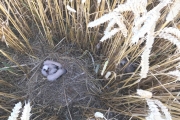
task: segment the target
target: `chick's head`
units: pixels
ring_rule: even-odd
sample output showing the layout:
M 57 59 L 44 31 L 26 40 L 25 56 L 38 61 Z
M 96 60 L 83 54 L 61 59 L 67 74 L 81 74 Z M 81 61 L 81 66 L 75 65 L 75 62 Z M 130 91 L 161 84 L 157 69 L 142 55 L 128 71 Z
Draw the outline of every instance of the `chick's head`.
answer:
M 49 68 L 47 65 L 44 65 L 43 68 L 43 70 L 47 72 Z

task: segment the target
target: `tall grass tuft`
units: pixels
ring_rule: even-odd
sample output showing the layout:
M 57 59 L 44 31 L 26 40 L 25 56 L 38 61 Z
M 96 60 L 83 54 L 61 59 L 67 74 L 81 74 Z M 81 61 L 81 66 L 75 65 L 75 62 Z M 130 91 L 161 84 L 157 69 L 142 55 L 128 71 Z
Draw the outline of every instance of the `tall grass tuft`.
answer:
M 6 54 L 5 47 L 9 47 L 19 52 L 24 53 L 30 56 L 36 56 L 32 47 L 32 41 L 35 41 L 34 37 L 37 33 L 43 36 L 43 40 L 48 42 L 50 49 L 59 43 L 62 38 L 65 38 L 65 45 L 76 45 L 78 49 L 82 53 L 87 50 L 92 54 L 91 58 L 95 61 L 93 64 L 98 74 L 96 75 L 101 85 L 97 85 L 101 93 L 93 93 L 104 106 L 102 109 L 97 110 L 101 112 L 108 111 L 114 112 L 115 116 L 120 114 L 137 119 L 152 119 L 153 110 L 158 111 L 158 119 L 165 119 L 161 117 L 162 112 L 167 120 L 178 120 L 180 113 L 180 105 L 179 92 L 180 88 L 178 84 L 179 80 L 179 71 L 180 55 L 179 50 L 180 42 L 180 30 L 178 26 L 180 25 L 180 4 L 179 0 L 95 0 L 39 0 L 0 0 L 0 43 L 5 45 L 0 49 L 0 53 L 16 64 L 19 64 L 13 60 L 13 56 Z M 142 89 L 150 92 L 153 98 L 144 100 L 135 94 L 137 89 L 140 90 Z M 95 112 L 96 108 L 89 107 L 88 110 Z M 104 77 L 108 72 L 112 73 L 108 77 Z M 121 62 L 126 59 L 126 62 Z M 147 105 L 150 111 L 146 108 Z

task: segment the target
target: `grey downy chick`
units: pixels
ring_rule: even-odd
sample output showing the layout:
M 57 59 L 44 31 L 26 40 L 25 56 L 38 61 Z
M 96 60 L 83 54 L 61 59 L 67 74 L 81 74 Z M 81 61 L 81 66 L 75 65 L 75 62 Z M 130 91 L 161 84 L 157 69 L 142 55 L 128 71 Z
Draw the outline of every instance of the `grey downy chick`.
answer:
M 49 60 L 45 60 L 47 61 L 44 61 L 43 65 L 44 65 L 41 71 L 44 76 L 46 76 L 49 81 L 53 81 L 57 79 L 67 72 L 67 70 L 63 68 L 61 64 L 60 63 Z
M 45 64 L 41 70 L 42 74 L 47 77 L 48 75 L 52 75 L 52 74 L 56 73 L 59 68 L 58 66 L 51 64 L 46 64 L 46 66 Z

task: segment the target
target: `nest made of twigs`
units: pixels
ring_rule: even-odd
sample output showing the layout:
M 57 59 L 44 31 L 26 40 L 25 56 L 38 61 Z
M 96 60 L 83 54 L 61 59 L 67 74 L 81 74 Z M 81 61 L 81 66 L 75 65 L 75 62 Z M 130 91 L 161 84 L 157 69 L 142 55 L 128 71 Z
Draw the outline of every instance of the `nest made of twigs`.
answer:
M 60 57 L 56 58 L 49 58 L 62 64 L 63 66 L 67 71 L 67 73 L 55 81 L 49 81 L 41 75 L 40 68 L 39 69 L 37 73 L 33 74 L 35 76 L 30 78 L 33 78 L 29 80 L 28 80 L 27 84 L 28 90 L 27 92 L 30 100 L 32 100 L 37 104 L 46 105 L 61 106 L 65 106 L 72 103 L 77 102 L 77 103 L 90 96 L 88 93 L 90 93 L 88 88 L 92 87 L 93 89 L 93 83 L 90 81 L 94 78 L 93 77 L 89 75 L 88 71 L 83 67 L 82 62 L 71 57 Z

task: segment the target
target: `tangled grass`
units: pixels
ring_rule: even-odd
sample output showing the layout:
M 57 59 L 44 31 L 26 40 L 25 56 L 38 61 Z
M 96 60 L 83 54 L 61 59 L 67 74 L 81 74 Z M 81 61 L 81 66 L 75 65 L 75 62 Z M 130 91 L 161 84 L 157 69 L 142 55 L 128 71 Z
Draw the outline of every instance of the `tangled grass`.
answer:
M 178 120 L 180 115 L 179 90 L 179 69 L 180 55 L 179 51 L 180 29 L 180 14 L 179 0 L 118 0 L 84 0 L 80 1 L 70 0 L 41 0 L 43 1 L 35 0 L 0 0 L 0 28 L 1 46 L 0 53 L 1 58 L 0 69 L 0 99 L 1 119 L 7 119 L 15 103 L 29 98 L 26 93 L 21 93 L 17 84 L 20 80 L 15 80 L 9 79 L 15 76 L 20 78 L 24 75 L 27 79 L 38 71 L 38 65 L 50 54 L 57 52 L 62 54 L 81 59 L 91 67 L 85 68 L 89 70 L 98 90 L 88 94 L 93 95 L 98 103 L 92 105 L 91 102 L 86 106 L 78 104 L 74 105 L 80 112 L 73 112 L 81 114 L 82 118 L 93 119 L 94 113 L 98 111 L 104 113 L 104 118 L 111 119 L 116 118 L 121 120 L 123 115 L 125 119 L 150 119 L 150 115 L 153 115 L 151 105 L 157 107 L 159 103 L 165 107 L 170 113 L 170 117 L 165 117 L 168 119 Z M 149 101 L 137 96 L 136 89 L 140 89 L 152 92 L 152 97 Z M 32 115 L 35 111 L 33 119 L 43 116 L 47 112 L 41 113 L 36 111 L 38 110 L 32 106 Z M 60 119 L 62 114 L 57 114 L 53 113 L 46 115 L 47 119 L 58 119 L 57 115 Z M 62 117 L 72 119 L 72 111 L 66 108 L 67 114 Z M 20 55 L 21 61 L 15 58 Z M 68 54 L 76 51 L 74 55 Z M 107 78 L 106 73 L 109 74 Z M 48 44 L 44 44 L 46 41 Z M 148 105 L 150 112 L 148 111 Z

